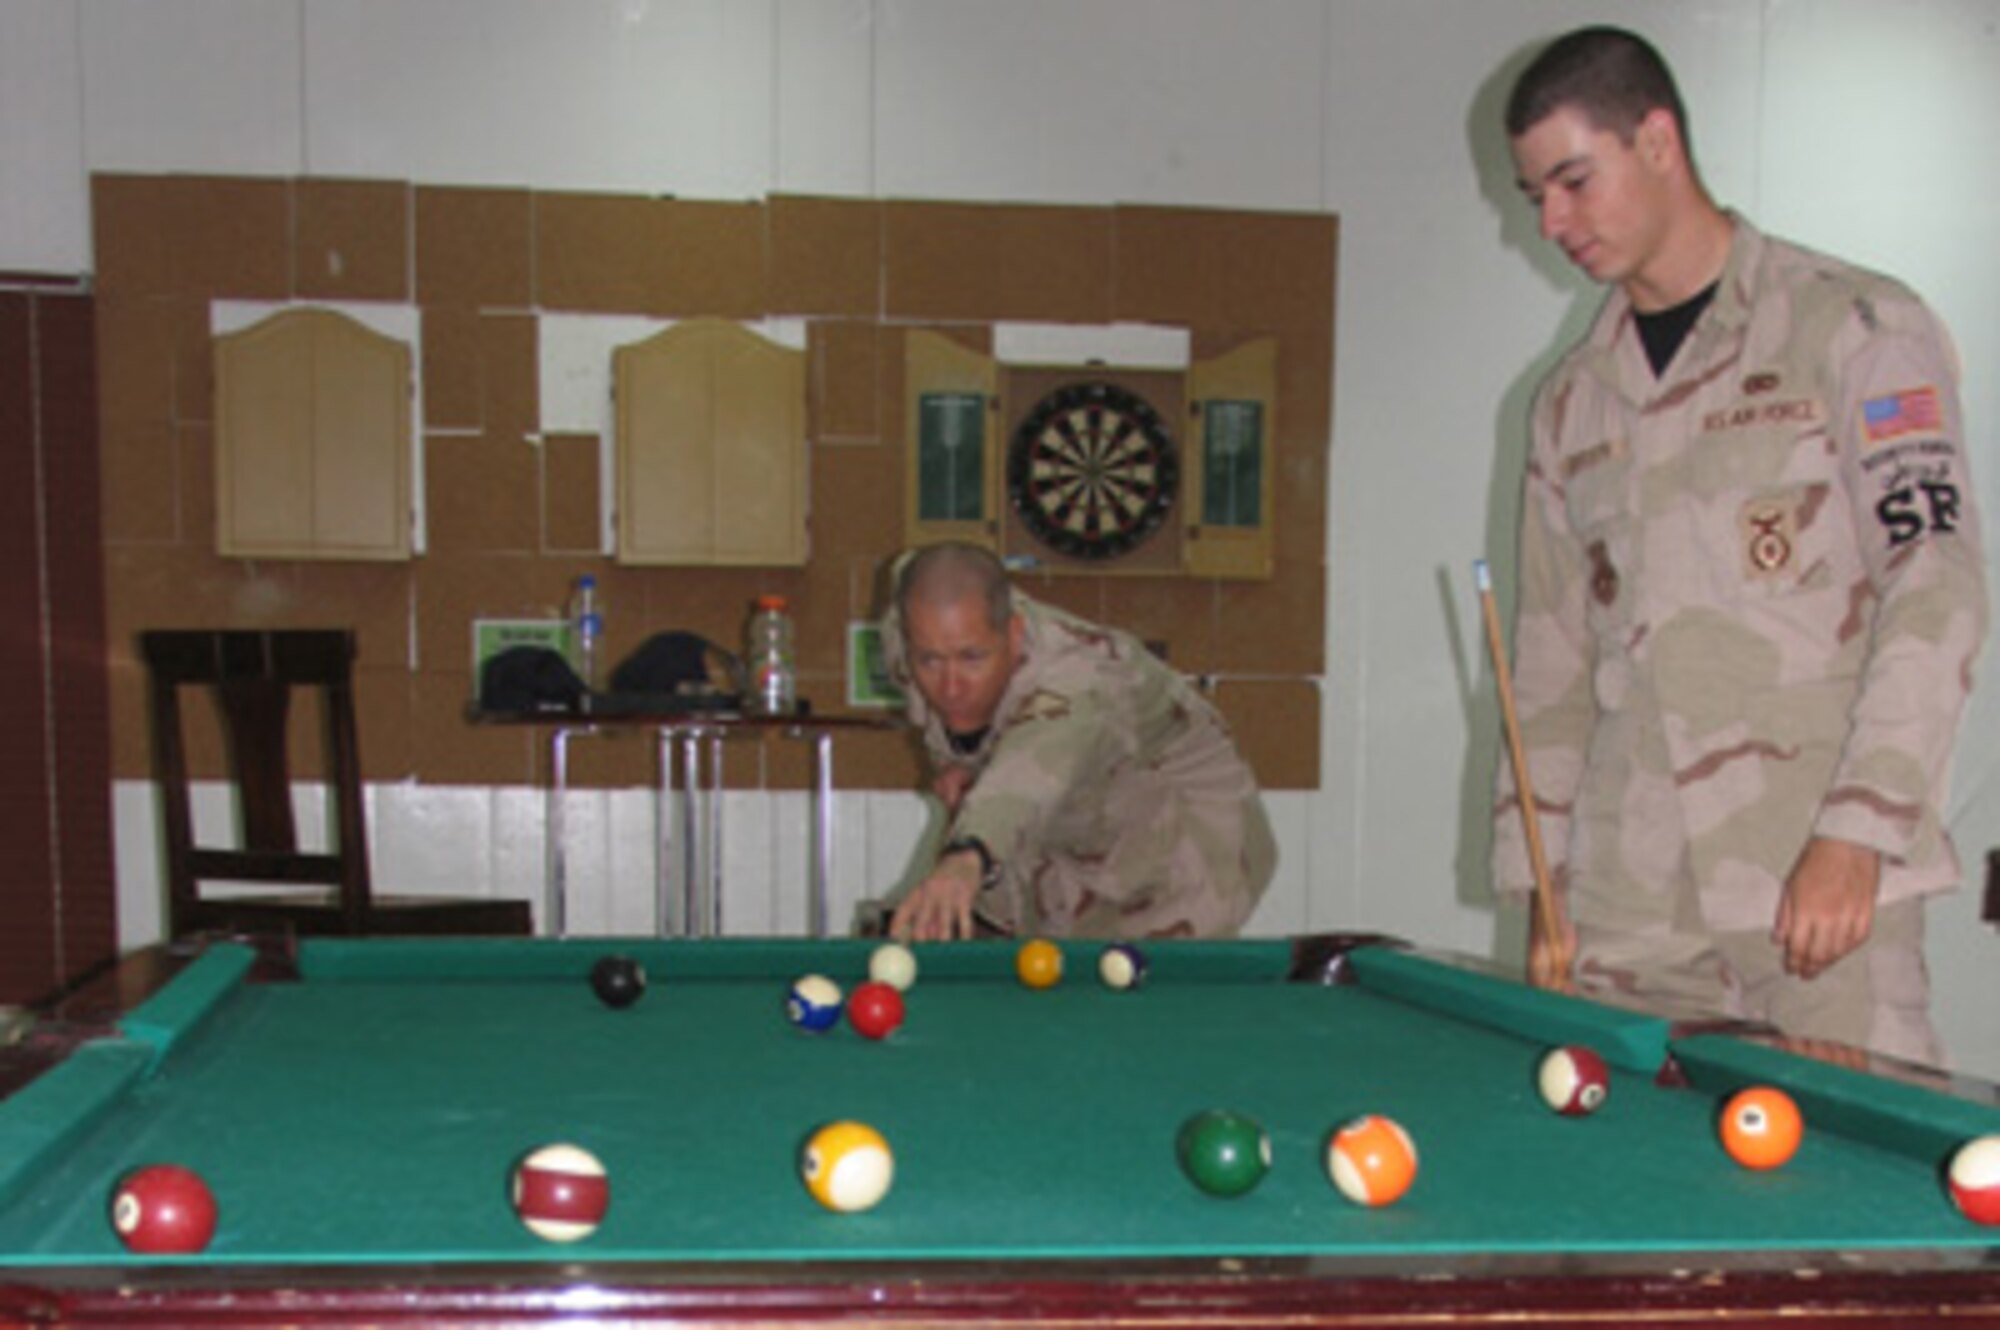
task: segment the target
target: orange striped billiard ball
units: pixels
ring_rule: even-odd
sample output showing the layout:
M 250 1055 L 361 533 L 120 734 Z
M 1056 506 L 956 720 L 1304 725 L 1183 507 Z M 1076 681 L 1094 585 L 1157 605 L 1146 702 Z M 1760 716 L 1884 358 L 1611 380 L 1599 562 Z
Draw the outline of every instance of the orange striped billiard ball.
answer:
M 1390 1205 L 1406 1193 L 1414 1181 L 1418 1166 L 1417 1148 L 1409 1135 L 1396 1121 L 1378 1114 L 1369 1114 L 1351 1120 L 1334 1132 L 1326 1148 L 1326 1165 L 1329 1176 L 1341 1193 L 1359 1205 L 1374 1206 Z
M 1722 1144 L 1733 1160 L 1744 1167 L 1755 1170 L 1776 1169 L 1791 1160 L 1803 1138 L 1803 1118 L 1795 1102 L 1782 1091 L 1772 1087 L 1755 1086 L 1740 1091 L 1728 1101 L 1723 1110 L 1719 1128 Z

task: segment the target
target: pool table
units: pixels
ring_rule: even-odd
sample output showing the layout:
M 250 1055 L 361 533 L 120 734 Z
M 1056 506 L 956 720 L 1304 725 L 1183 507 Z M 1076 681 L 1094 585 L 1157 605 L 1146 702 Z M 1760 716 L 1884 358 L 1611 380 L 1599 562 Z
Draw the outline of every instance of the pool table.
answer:
M 1048 990 L 1021 985 L 1005 941 L 923 946 L 904 1024 L 884 1040 L 794 1028 L 784 1010 L 791 979 L 815 971 L 848 986 L 865 977 L 871 942 L 855 940 L 328 940 L 262 948 L 220 940 L 171 958 L 172 978 L 116 1017 L 51 1019 L 19 1046 L 47 1062 L 0 1102 L 0 1323 L 351 1324 L 609 1322 L 1001 1324 L 1373 1326 L 1546 1320 L 1572 1327 L 1706 1319 L 1758 1325 L 2000 1321 L 2000 1231 L 1961 1216 L 1941 1185 L 1942 1163 L 1962 1140 L 2000 1131 L 1994 1087 L 1882 1063 L 1843 1065 L 1759 1039 L 1555 995 L 1391 944 L 1318 939 L 1151 944 L 1148 982 L 1128 992 L 1099 983 L 1094 944 L 1064 943 L 1065 979 Z M 213 1242 L 197 1256 L 143 1257 L 125 1251 L 106 1217 L 116 1179 L 151 1161 L 186 1164 L 207 1178 L 222 1212 Z M 585 1146 L 606 1164 L 612 1201 L 601 1227 L 573 1245 L 539 1240 L 511 1212 L 508 1177 L 525 1151 L 558 1140 Z M 814 1202 L 797 1173 L 800 1145 L 815 1126 L 842 1117 L 874 1124 L 895 1151 L 894 1186 L 874 1210 L 839 1215 Z M 1421 1169 L 1404 1199 L 1376 1210 L 1350 1203 L 1329 1182 L 1322 1156 L 1329 1130 L 1364 1111 L 1391 1115 L 1416 1139 Z M 1220 1199 L 1194 1188 L 1175 1159 L 1180 1124 L 1212 1106 L 1250 1113 L 1270 1132 L 1274 1164 L 1248 1195 Z M 1796 1159 L 1771 1173 L 1738 1167 L 1716 1142 L 1719 1099 L 1753 1081 L 1786 1087 L 1804 1108 L 1808 1134 Z M 1611 1094 L 1592 1116 L 1556 1116 L 1534 1088 L 1539 1056 L 1558 1043 L 1590 1044 L 1612 1065 Z M 640 960 L 650 986 L 628 1009 L 600 1004 L 585 976 L 611 951 Z

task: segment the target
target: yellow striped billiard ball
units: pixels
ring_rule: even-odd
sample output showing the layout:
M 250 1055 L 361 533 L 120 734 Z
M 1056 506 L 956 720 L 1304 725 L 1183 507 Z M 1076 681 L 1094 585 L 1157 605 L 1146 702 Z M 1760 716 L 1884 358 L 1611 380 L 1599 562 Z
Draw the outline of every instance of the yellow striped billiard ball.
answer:
M 843 1213 L 866 1211 L 879 1203 L 891 1187 L 894 1170 L 893 1154 L 883 1135 L 865 1123 L 839 1120 L 821 1127 L 809 1138 L 800 1156 L 800 1174 L 810 1194 L 828 1209 Z

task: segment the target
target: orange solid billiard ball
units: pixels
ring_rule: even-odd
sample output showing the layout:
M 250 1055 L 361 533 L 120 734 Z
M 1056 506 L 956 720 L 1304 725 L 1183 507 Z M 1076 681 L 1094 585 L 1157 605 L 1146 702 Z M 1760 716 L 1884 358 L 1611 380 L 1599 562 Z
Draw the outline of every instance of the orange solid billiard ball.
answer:
M 1045 989 L 1055 986 L 1061 979 L 1063 967 L 1062 951 L 1053 943 L 1042 938 L 1025 942 L 1019 949 L 1015 959 L 1016 970 L 1021 982 L 1030 988 Z
M 1723 1147 L 1736 1162 L 1749 1169 L 1764 1170 L 1780 1167 L 1793 1157 L 1803 1138 L 1803 1118 L 1795 1102 L 1784 1092 L 1772 1087 L 1756 1086 L 1741 1091 L 1726 1102 L 1720 1122 L 1720 1134 Z

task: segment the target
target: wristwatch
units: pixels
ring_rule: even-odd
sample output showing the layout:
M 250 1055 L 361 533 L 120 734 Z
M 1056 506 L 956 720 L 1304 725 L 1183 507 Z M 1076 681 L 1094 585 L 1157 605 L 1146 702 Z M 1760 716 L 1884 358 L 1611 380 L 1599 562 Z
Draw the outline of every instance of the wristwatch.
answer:
M 976 836 L 959 836 L 951 839 L 941 848 L 940 857 L 966 851 L 975 853 L 980 863 L 980 875 L 979 884 L 982 889 L 996 885 L 999 879 L 999 868 L 985 843 Z

